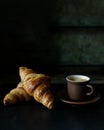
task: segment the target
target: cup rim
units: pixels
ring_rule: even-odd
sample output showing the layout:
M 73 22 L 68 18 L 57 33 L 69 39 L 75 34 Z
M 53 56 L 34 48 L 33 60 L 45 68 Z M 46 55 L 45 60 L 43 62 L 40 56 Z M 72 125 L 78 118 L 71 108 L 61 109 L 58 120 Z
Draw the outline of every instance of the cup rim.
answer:
M 90 77 L 86 75 L 76 74 L 72 74 L 74 75 L 70 75 L 66 76 L 66 80 L 72 82 L 88 82 L 90 79 Z M 69 76 L 70 78 L 75 77 L 79 77 L 85 79 L 85 81 L 74 81 L 70 79 L 69 80 Z

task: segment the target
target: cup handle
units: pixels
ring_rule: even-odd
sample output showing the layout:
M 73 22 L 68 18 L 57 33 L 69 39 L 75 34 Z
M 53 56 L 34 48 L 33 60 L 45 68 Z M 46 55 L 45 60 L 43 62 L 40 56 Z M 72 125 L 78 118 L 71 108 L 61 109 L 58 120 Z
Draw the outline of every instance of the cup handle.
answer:
M 90 92 L 87 92 L 86 95 L 88 96 L 93 94 L 94 90 L 93 86 L 91 85 L 86 85 L 86 87 L 90 88 Z

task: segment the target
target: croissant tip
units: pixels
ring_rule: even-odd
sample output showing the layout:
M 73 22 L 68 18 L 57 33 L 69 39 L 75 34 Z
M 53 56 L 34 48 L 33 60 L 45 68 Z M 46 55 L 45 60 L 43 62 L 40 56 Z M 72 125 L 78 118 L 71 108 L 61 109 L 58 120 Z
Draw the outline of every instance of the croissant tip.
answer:
M 3 102 L 5 106 L 9 105 L 10 104 L 8 100 L 4 100 Z
M 16 103 L 12 101 L 11 98 L 7 97 L 9 96 L 7 94 L 4 98 L 3 102 L 4 106 L 7 106 L 11 104 L 15 104 Z
M 54 108 L 54 102 L 51 102 L 48 106 L 49 111 L 50 110 Z
M 20 70 L 24 70 L 28 68 L 24 66 L 20 66 L 19 69 Z
M 50 110 L 54 109 L 53 108 L 53 106 L 47 108 Z

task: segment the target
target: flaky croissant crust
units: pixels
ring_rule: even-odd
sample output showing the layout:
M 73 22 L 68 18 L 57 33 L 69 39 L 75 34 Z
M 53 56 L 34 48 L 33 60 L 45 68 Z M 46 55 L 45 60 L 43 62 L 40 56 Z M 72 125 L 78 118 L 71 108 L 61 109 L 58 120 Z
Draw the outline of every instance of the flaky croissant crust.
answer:
M 27 92 L 28 94 L 32 95 L 32 94 L 38 86 L 44 83 L 45 85 L 46 83 L 47 90 L 50 86 L 49 81 L 51 80 L 47 77 L 41 77 L 37 78 L 31 77 L 33 78 L 29 78 L 29 79 L 24 81 L 23 83 L 23 87 Z
M 27 74 L 26 76 L 26 71 L 28 72 L 30 70 L 27 70 L 28 68 L 21 68 L 20 66 L 20 76 L 22 76 L 24 77 L 23 87 L 30 96 L 33 96 L 36 101 L 41 103 L 45 106 L 50 109 L 52 109 L 54 105 L 53 106 L 54 102 L 54 98 L 50 90 L 50 84 L 51 78 L 48 76 L 44 74 L 40 74 L 33 72 L 27 73 Z M 23 79 L 22 77 L 20 78 Z M 21 70 L 23 69 L 23 71 Z M 25 74 L 24 72 L 25 70 Z
M 20 81 L 18 85 L 7 94 L 5 96 L 3 100 L 4 105 L 15 104 L 18 102 L 23 101 L 29 101 L 33 96 L 34 98 L 37 102 L 38 102 L 42 104 L 49 109 L 52 109 L 54 106 L 54 98 L 52 93 L 50 89 L 50 84 L 51 78 L 48 76 L 47 75 L 38 73 L 34 71 L 33 70 L 26 67 L 19 67 L 19 73 L 21 81 Z
M 3 100 L 4 105 L 7 106 L 5 105 L 16 104 L 18 102 L 29 101 L 31 98 L 22 86 L 24 84 L 21 82 L 20 81 L 15 89 L 14 87 L 11 91 L 10 89 L 10 92 L 6 94 Z

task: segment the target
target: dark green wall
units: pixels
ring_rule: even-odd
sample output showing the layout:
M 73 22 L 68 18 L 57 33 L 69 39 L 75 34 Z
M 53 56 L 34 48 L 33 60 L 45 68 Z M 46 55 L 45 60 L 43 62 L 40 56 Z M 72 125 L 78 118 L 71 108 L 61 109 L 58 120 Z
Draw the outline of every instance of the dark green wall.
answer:
M 0 65 L 5 67 L 10 66 L 30 65 L 30 64 L 34 65 L 43 64 L 55 64 L 68 65 L 72 64 L 79 65 L 79 64 L 83 65 L 87 64 L 89 65 L 104 64 L 104 26 L 104 4 L 103 0 L 85 0 L 87 1 L 79 0 L 55 0 L 51 1 L 47 0 L 20 0 L 16 1 L 10 0 L 9 1 L 5 0 L 6 1 L 0 2 L 0 37 L 1 35 L 0 42 L 0 61 L 1 59 Z
M 97 26 L 102 25 L 103 27 L 104 23 L 104 1 L 102 0 L 55 0 L 57 1 L 56 4 L 56 9 L 55 7 L 56 14 L 54 18 L 54 21 L 61 25 L 79 26 Z

